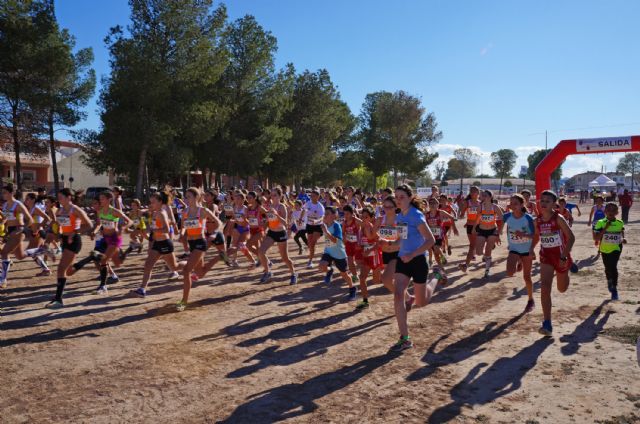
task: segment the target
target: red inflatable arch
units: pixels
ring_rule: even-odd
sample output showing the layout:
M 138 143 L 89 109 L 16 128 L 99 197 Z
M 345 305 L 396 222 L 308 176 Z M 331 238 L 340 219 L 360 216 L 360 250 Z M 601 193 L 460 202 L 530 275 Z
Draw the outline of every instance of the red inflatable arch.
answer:
M 640 151 L 640 136 L 627 136 L 623 137 L 613 137 L 586 139 L 563 140 L 559 142 L 557 146 L 547 154 L 535 169 L 536 195 L 538 200 L 542 191 L 547 190 L 551 188 L 551 174 L 562 162 L 567 156 L 577 154 L 607 153 L 631 151 Z

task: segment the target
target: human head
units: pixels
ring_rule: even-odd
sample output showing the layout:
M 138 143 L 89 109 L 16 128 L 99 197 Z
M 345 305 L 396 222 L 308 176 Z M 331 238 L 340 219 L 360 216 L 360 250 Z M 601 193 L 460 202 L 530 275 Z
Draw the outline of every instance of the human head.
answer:
M 605 207 L 605 214 L 608 220 L 612 221 L 615 220 L 618 213 L 618 206 L 616 203 L 612 202 L 608 202 Z

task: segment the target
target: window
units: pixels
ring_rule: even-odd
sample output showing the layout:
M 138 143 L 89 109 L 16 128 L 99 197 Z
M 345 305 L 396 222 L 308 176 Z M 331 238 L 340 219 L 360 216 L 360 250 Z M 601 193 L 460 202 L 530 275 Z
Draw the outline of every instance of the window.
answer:
M 22 179 L 24 183 L 34 183 L 36 179 L 36 172 L 32 170 L 24 170 L 26 171 L 22 171 Z

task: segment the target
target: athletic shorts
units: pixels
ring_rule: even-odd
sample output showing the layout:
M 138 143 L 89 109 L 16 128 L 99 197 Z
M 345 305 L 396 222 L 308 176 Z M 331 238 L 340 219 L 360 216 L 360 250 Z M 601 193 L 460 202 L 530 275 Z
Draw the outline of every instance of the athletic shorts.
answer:
M 478 226 L 480 225 L 476 226 L 476 231 L 477 235 L 481 237 L 488 238 L 493 236 L 497 236 L 497 228 L 491 229 L 483 229 Z
M 396 260 L 398 257 L 398 253 L 397 251 L 395 252 L 382 252 L 382 261 L 384 265 L 385 265 L 389 264 L 392 260 Z
M 361 258 L 361 250 L 357 242 L 344 242 L 345 248 L 346 253 L 348 257 L 354 257 L 358 255 L 359 252 Z
M 62 250 L 68 250 L 76 254 L 79 253 L 82 247 L 82 243 L 81 238 L 79 234 L 73 234 L 71 235 L 61 235 L 62 245 Z
M 330 266 L 334 263 L 340 272 L 346 272 L 348 268 L 346 259 L 339 259 L 333 258 L 330 254 L 326 253 L 324 253 L 321 258 L 321 262 L 325 262 Z
M 199 238 L 201 239 L 189 240 L 188 241 L 189 249 L 190 251 L 199 250 L 205 252 L 206 252 L 208 248 L 207 241 L 203 238 Z
M 166 254 L 170 254 L 174 252 L 174 246 L 172 240 L 168 239 L 166 240 L 154 241 L 152 247 L 152 249 L 159 253 L 163 255 Z
M 310 234 L 317 233 L 321 235 L 323 234 L 322 226 L 320 225 L 311 225 L 307 224 L 306 229 L 307 234 Z
M 24 231 L 25 234 L 28 238 L 35 239 L 36 237 L 45 238 L 47 234 L 45 230 L 39 230 L 34 233 L 32 229 L 30 228 L 25 228 Z
M 552 251 L 550 252 L 546 252 L 541 248 L 539 257 L 540 263 L 543 264 L 551 265 L 557 273 L 563 274 L 568 272 L 573 262 L 573 261 L 570 255 L 567 255 L 567 261 L 562 266 L 560 259 L 560 253 Z
M 465 225 L 467 234 L 470 235 L 472 234 L 473 228 L 474 227 L 473 224 L 467 224 Z
M 236 224 L 234 224 L 234 228 L 239 234 L 243 234 L 248 232 L 250 231 L 250 227 L 248 226 L 240 226 Z
M 104 238 L 99 239 L 101 240 L 96 240 L 95 244 L 94 245 L 94 250 L 100 253 L 105 253 L 108 246 Z
M 18 234 L 23 233 L 27 230 L 22 226 L 11 226 L 6 228 L 6 234 L 7 236 L 12 235 L 20 235 Z
M 267 237 L 271 238 L 274 242 L 279 243 L 286 242 L 287 240 L 287 232 L 284 230 L 280 231 L 276 231 L 270 230 L 267 233 Z
M 443 244 L 443 239 L 436 238 L 435 241 L 435 246 L 441 247 Z
M 511 250 L 510 249 L 509 254 L 512 254 L 523 257 L 528 257 L 530 253 L 529 252 L 523 253 Z
M 113 234 L 105 235 L 103 233 L 103 239 L 107 246 L 111 247 L 112 246 L 119 247 L 117 248 L 121 247 L 122 243 L 122 237 L 120 234 L 116 233 L 111 233 Z
M 250 235 L 252 236 L 258 234 L 262 234 L 264 233 L 264 229 L 259 227 L 250 227 Z
M 207 240 L 208 238 L 209 242 L 216 246 L 221 246 L 225 245 L 225 238 L 222 232 L 218 231 L 215 232 L 215 233 L 207 235 Z
M 373 255 L 368 256 L 364 256 L 363 259 L 365 266 L 372 270 L 375 270 L 383 267 L 382 253 L 379 249 L 376 251 L 374 251 Z
M 404 263 L 399 257 L 396 263 L 395 274 L 402 274 L 413 280 L 414 284 L 423 284 L 427 282 L 429 268 L 427 263 L 427 259 L 425 255 L 419 255 L 411 260 L 409 263 Z

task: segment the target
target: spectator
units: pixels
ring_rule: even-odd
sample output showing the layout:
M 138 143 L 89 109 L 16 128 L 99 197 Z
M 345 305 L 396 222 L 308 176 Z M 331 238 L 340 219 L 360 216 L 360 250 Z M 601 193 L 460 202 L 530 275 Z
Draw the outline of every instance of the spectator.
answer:
M 618 198 L 622 211 L 622 219 L 625 224 L 628 222 L 629 211 L 633 203 L 633 197 L 626 188 Z

